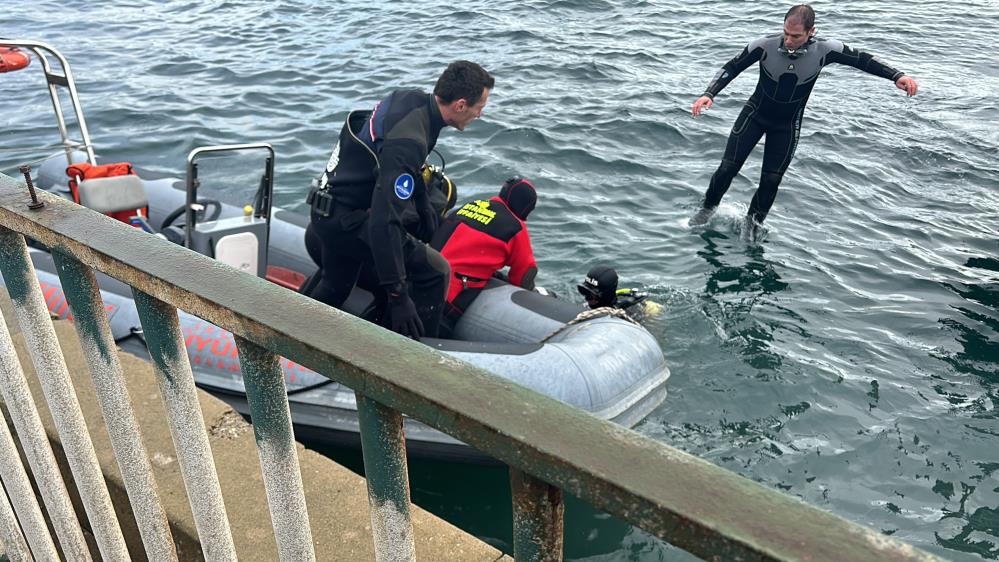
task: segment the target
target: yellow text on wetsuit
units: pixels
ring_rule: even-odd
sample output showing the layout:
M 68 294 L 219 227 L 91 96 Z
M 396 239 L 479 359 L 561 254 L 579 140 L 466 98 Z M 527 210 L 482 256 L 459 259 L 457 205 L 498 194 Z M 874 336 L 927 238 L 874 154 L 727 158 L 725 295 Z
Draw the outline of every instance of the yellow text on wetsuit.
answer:
M 465 217 L 479 222 L 487 226 L 496 216 L 496 212 L 489 209 L 489 201 L 477 200 L 473 203 L 465 204 L 461 209 L 457 211 L 457 215 Z

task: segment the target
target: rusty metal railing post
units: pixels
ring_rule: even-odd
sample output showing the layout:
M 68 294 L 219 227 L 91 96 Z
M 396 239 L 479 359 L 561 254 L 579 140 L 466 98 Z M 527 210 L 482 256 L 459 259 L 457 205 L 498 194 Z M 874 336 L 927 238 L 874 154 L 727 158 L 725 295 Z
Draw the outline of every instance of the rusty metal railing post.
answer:
M 72 560 L 91 560 L 89 550 L 64 482 L 37 409 L 12 341 L 2 312 L 0 312 L 0 388 L 29 465 L 50 516 L 64 554 Z M 9 488 L 21 498 L 13 497 L 19 507 L 26 504 L 28 495 L 35 497 L 28 483 L 27 489 Z M 15 483 L 13 479 L 9 480 L 5 471 L 4 482 Z M 32 546 L 43 543 L 44 539 L 32 542 Z M 37 552 L 45 552 L 44 548 Z
M 4 459 L 0 464 L 0 479 L 17 515 L 13 525 L 18 527 L 18 533 L 23 529 L 25 537 L 31 549 L 40 560 L 56 560 L 58 555 L 29 479 L 25 470 L 4 416 L 0 415 L 0 459 Z M 3 535 L 4 542 L 9 545 L 14 536 Z M 7 355 L 0 352 L 0 359 L 7 360 Z M 0 313 L 0 325 L 4 325 L 4 321 Z
M 33 562 L 33 559 L 10 502 L 4 491 L 4 487 L 0 485 L 0 536 L 5 551 L 2 556 L 14 562 Z
M 90 560 L 90 555 L 78 520 L 30 391 L 3 316 L 0 311 L 0 388 L 34 478 L 51 519 L 64 554 L 72 560 Z
M 150 355 L 154 365 L 171 432 L 205 558 L 210 561 L 236 560 L 236 553 L 210 446 L 176 309 L 138 289 L 133 287 L 132 291 Z
M 4 228 L 0 230 L 0 267 L 49 409 L 58 431 L 64 450 L 101 554 L 104 559 L 128 561 L 130 558 L 91 439 L 36 276 L 23 237 Z
M 355 392 L 361 436 L 362 450 L 368 493 L 376 562 L 402 562 L 415 560 L 415 543 L 410 513 L 410 490 L 408 480 L 403 418 L 399 412 Z
M 513 508 L 514 532 L 514 558 L 519 562 L 559 562 L 563 560 L 564 528 L 564 510 L 563 495 L 561 490 L 518 469 L 510 468 L 510 478 Z
M 75 259 L 55 250 L 53 256 L 64 292 L 75 317 L 76 330 L 89 365 L 101 409 L 115 455 L 147 555 L 150 560 L 177 560 L 176 550 L 166 515 L 159 499 L 149 457 L 142 442 L 140 430 L 127 392 L 121 365 L 94 272 Z
M 233 336 L 238 350 L 258 453 L 280 560 L 287 562 L 306 562 L 316 560 L 294 436 L 284 377 L 277 355 L 239 336 Z

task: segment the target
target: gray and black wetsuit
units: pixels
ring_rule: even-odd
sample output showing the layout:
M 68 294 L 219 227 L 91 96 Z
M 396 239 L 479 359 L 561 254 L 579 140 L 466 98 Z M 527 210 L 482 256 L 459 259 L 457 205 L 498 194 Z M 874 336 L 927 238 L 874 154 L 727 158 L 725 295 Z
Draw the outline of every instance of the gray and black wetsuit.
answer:
M 749 215 L 759 222 L 764 220 L 775 199 L 778 187 L 796 149 L 803 112 L 821 68 L 830 63 L 845 64 L 895 82 L 905 74 L 876 60 L 872 55 L 851 48 L 838 41 L 814 38 L 793 53 L 783 48 L 783 34 L 776 34 L 754 40 L 737 56 L 725 64 L 703 94 L 712 98 L 739 74 L 754 63 L 759 62 L 760 78 L 756 88 L 734 124 L 720 165 L 713 175 L 703 203 L 706 208 L 716 207 L 750 153 L 762 136 L 766 135 L 760 185 L 751 202 Z
M 421 169 L 445 124 L 433 95 L 416 90 L 397 90 L 381 101 L 373 111 L 354 111 L 349 114 L 321 179 L 320 189 L 331 194 L 333 202 L 329 213 L 321 213 L 313 206 L 305 237 L 307 250 L 319 267 L 318 277 L 309 283 L 307 295 L 335 307 L 341 308 L 359 279 L 364 288 L 374 289 L 376 299 L 381 302 L 385 292 L 409 292 L 425 328 L 425 335 L 436 336 L 450 276 L 448 263 L 427 244 L 441 219 L 424 184 Z

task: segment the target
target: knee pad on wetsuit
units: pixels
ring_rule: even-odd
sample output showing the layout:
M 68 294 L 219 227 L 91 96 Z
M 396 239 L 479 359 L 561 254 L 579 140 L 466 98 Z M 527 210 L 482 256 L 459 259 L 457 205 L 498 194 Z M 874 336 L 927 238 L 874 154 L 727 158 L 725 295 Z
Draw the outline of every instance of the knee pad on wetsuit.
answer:
M 418 313 L 424 325 L 424 335 L 428 337 L 436 337 L 442 316 L 450 278 L 450 267 L 447 261 L 435 250 L 420 242 L 410 240 L 411 245 L 406 248 L 409 252 L 406 258 L 406 269 L 409 291 Z
M 738 165 L 733 161 L 726 159 L 722 159 L 721 163 L 714 173 L 715 179 L 730 182 L 738 173 L 741 166 Z
M 446 298 L 451 272 L 450 266 L 446 259 L 437 251 L 423 244 L 421 249 L 417 250 L 412 260 L 407 263 L 409 281 L 415 286 L 419 286 L 423 288 L 436 287 L 441 287 L 441 299 Z
M 451 277 L 451 268 L 449 262 L 437 251 L 428 247 L 427 254 L 428 261 L 433 269 L 439 273 L 438 282 L 441 284 L 442 294 L 445 301 L 449 289 L 449 285 Z

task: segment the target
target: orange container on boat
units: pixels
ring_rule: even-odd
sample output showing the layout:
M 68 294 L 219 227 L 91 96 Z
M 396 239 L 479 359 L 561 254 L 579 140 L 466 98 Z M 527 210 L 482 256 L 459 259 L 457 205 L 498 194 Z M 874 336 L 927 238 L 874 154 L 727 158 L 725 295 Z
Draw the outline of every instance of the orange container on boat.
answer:
M 10 72 L 22 69 L 26 67 L 30 64 L 30 57 L 28 53 L 15 47 L 0 47 L 0 73 Z

